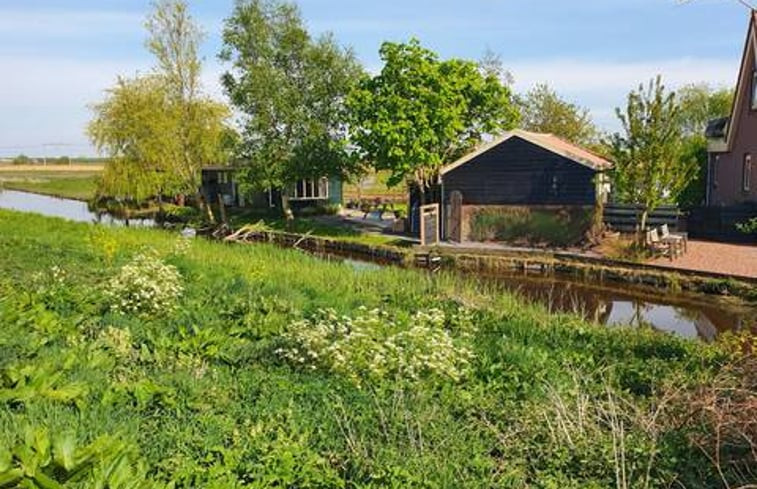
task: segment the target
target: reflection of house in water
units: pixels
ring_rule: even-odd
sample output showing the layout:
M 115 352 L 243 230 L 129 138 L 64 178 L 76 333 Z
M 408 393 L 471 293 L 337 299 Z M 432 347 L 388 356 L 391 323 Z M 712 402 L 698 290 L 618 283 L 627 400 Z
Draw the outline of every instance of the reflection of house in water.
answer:
M 512 275 L 501 275 L 488 278 L 502 288 L 515 293 L 530 301 L 541 303 L 551 311 L 577 314 L 591 321 L 610 326 L 650 327 L 687 338 L 711 341 L 721 332 L 730 330 L 757 329 L 757 315 L 754 311 L 734 309 L 722 304 L 715 303 L 707 304 L 703 299 L 684 296 L 661 296 L 641 287 L 613 287 L 600 284 L 580 283 L 557 277 Z

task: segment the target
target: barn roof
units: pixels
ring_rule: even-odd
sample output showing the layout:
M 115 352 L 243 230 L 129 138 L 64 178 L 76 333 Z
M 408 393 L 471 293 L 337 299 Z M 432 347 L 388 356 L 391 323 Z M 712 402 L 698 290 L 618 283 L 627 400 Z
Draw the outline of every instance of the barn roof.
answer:
M 580 164 L 597 171 L 605 170 L 612 167 L 612 163 L 588 150 L 571 143 L 551 134 L 530 132 L 523 130 L 513 130 L 490 142 L 485 144 L 454 162 L 442 168 L 440 173 L 443 175 L 465 164 L 486 152 L 515 137 L 519 138 Z

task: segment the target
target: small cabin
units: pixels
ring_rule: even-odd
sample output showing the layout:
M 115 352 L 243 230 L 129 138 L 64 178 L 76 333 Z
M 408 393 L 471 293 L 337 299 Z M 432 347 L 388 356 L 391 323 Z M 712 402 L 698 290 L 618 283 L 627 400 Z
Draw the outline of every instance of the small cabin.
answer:
M 553 245 L 568 245 L 580 241 L 593 222 L 593 214 L 598 200 L 605 200 L 610 186 L 604 173 L 612 167 L 610 162 L 586 150 L 552 135 L 515 130 L 500 137 L 441 169 L 438 188 L 432 189 L 433 201 L 441 205 L 441 235 L 449 241 L 514 241 L 541 242 Z M 415 210 L 419 204 L 416 192 L 411 194 L 411 207 Z
M 220 195 L 226 206 L 239 207 L 272 208 L 280 207 L 281 202 L 281 189 L 276 189 L 247 193 L 241 192 L 236 177 L 237 168 L 228 166 L 210 166 L 202 169 L 202 192 L 210 202 L 217 203 Z M 287 190 L 290 206 L 294 209 L 342 204 L 342 180 L 338 177 L 323 177 L 321 178 L 303 178 L 290 185 Z

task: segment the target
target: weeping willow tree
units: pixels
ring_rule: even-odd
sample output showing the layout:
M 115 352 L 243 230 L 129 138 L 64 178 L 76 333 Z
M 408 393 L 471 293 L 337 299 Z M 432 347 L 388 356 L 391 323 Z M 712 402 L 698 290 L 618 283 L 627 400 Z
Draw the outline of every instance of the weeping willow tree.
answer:
M 197 194 L 201 183 L 201 167 L 226 161 L 227 157 L 225 150 L 230 132 L 227 122 L 230 112 L 226 106 L 211 99 L 203 94 L 200 86 L 201 64 L 198 54 L 198 48 L 203 36 L 189 14 L 186 3 L 181 0 L 165 0 L 156 4 L 145 25 L 149 33 L 147 47 L 157 60 L 156 66 L 149 74 L 130 78 L 120 78 L 108 92 L 104 101 L 93 106 L 94 117 L 88 128 L 90 138 L 99 151 L 110 157 L 99 187 L 99 195 L 139 201 L 164 195 Z

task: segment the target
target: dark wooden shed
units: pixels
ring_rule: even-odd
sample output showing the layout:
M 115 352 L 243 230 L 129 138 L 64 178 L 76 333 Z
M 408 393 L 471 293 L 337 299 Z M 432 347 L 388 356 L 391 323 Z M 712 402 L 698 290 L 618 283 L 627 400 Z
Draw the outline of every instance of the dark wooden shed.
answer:
M 604 199 L 609 186 L 602 174 L 612 166 L 610 162 L 582 148 L 551 135 L 515 130 L 485 145 L 443 168 L 440 173 L 438 200 L 442 205 L 442 236 L 453 241 L 478 240 L 503 240 L 517 231 L 516 227 L 528 228 L 527 220 L 539 213 L 541 221 L 549 220 L 551 214 L 555 214 L 555 227 L 570 219 L 570 216 L 586 215 L 594 209 L 598 199 Z M 486 230 L 476 223 L 500 221 L 506 230 Z M 512 216 L 519 216 L 517 226 Z

